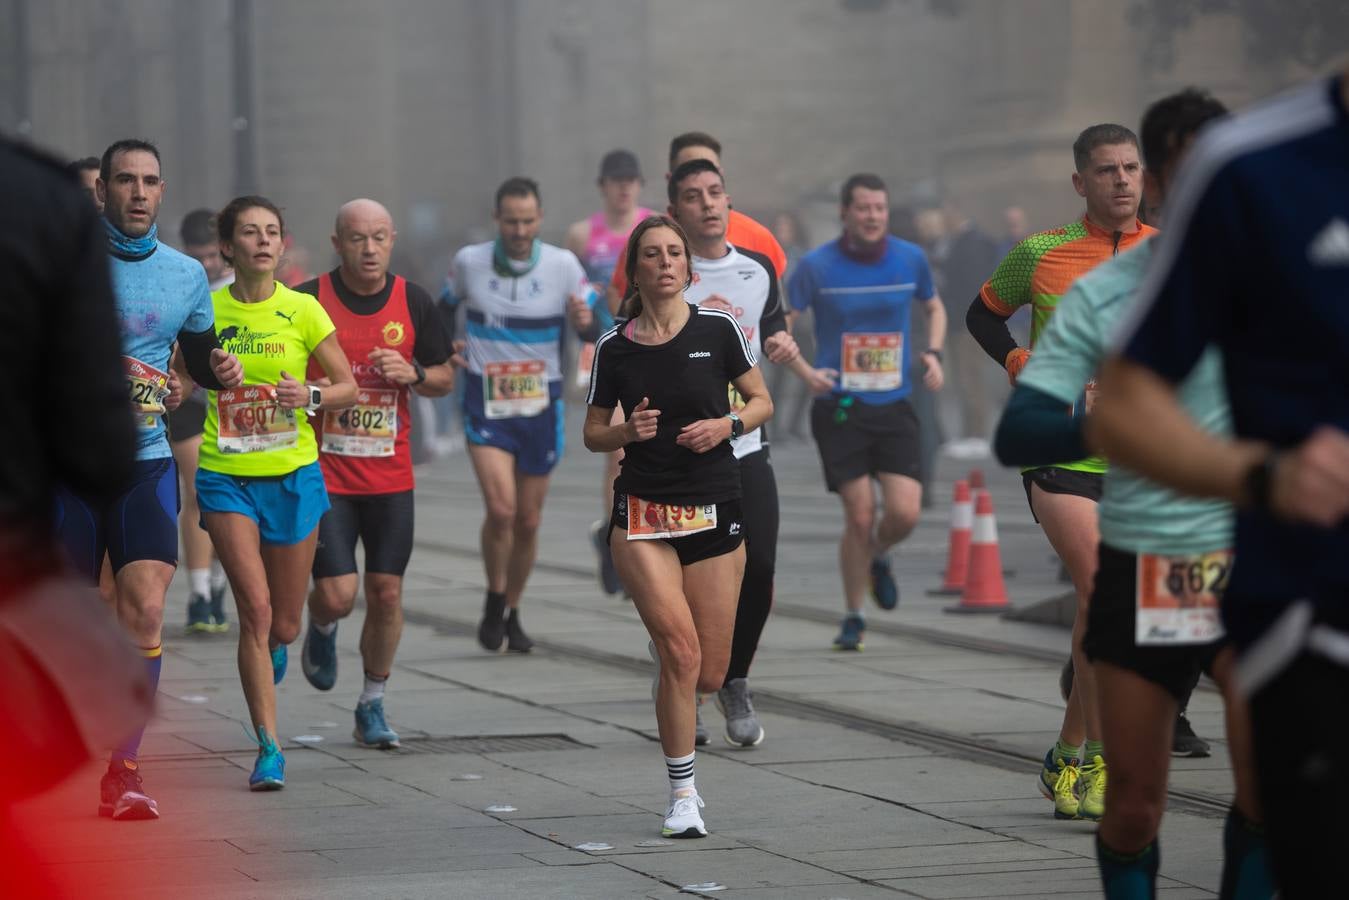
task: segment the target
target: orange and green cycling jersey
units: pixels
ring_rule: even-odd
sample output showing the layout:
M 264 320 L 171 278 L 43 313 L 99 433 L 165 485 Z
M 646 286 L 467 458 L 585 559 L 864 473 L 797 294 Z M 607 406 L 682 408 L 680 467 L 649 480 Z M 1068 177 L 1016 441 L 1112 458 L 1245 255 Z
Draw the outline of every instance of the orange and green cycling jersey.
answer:
M 1008 317 L 1021 307 L 1030 304 L 1032 316 L 1030 335 L 1031 350 L 1047 325 L 1060 299 L 1076 279 L 1111 257 L 1135 246 L 1157 232 L 1154 228 L 1139 222 L 1133 232 L 1111 232 L 1084 218 L 1057 228 L 1033 234 L 1016 244 L 981 288 L 980 297 L 986 307 L 999 316 Z M 1080 461 L 1053 464 L 1058 468 L 1097 473 L 1106 472 L 1107 462 L 1103 457 L 1094 456 Z

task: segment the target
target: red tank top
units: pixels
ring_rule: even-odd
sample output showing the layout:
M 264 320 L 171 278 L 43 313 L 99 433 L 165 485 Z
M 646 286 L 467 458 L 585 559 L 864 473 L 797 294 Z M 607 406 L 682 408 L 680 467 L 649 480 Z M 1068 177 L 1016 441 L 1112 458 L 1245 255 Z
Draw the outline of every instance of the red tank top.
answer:
M 407 491 L 415 487 L 409 440 L 411 421 L 408 387 L 386 380 L 369 362 L 369 353 L 376 348 L 393 349 L 410 362 L 416 337 L 408 306 L 405 279 L 395 276 L 386 306 L 375 314 L 361 315 L 354 313 L 339 299 L 328 272 L 319 277 L 318 300 L 331 318 L 359 389 L 356 405 L 346 410 L 322 411 L 312 419 L 320 450 L 319 461 L 329 493 L 368 495 Z M 321 367 L 311 357 L 309 379 L 322 377 Z

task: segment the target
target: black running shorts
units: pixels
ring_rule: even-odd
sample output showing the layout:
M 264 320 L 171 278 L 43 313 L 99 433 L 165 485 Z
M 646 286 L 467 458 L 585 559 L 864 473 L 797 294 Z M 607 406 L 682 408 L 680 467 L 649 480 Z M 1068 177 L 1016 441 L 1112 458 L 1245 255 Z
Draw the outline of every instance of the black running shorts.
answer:
M 1099 504 L 1103 488 L 1103 474 L 1087 472 L 1050 466 L 1030 470 L 1022 473 L 1023 483 L 1028 503 L 1036 523 L 1040 521 L 1034 511 L 1031 488 L 1032 484 L 1039 486 L 1045 492 L 1083 497 Z
M 402 576 L 407 567 L 413 547 L 414 513 L 413 490 L 387 494 L 359 495 L 329 494 L 330 507 L 320 520 L 318 538 L 312 572 L 315 579 L 357 573 L 355 548 L 358 537 L 364 547 L 366 572 Z
M 1140 646 L 1135 642 L 1137 563 L 1137 554 L 1113 548 L 1103 543 L 1099 547 L 1099 565 L 1088 610 L 1087 627 L 1083 641 L 1084 652 L 1092 662 L 1105 662 L 1135 673 L 1167 690 L 1180 702 L 1184 702 L 1200 671 L 1212 674 L 1213 662 L 1226 640 L 1204 644 L 1175 646 Z
M 918 418 L 907 399 L 881 405 L 870 405 L 850 396 L 827 396 L 815 399 L 811 409 L 811 430 L 819 452 L 827 489 L 836 493 L 842 485 L 861 477 L 884 473 L 899 474 L 920 481 L 921 449 Z
M 206 415 L 206 405 L 204 391 L 199 398 L 197 391 L 183 400 L 178 408 L 167 414 L 168 429 L 170 441 L 177 443 L 203 434 Z
M 658 538 L 677 552 L 681 566 L 686 566 L 735 551 L 743 542 L 743 525 L 741 502 L 737 499 L 717 503 L 717 524 L 714 529 L 677 538 Z M 628 520 L 628 500 L 626 494 L 616 493 L 606 541 L 611 541 L 616 528 L 621 531 L 621 539 L 627 540 Z

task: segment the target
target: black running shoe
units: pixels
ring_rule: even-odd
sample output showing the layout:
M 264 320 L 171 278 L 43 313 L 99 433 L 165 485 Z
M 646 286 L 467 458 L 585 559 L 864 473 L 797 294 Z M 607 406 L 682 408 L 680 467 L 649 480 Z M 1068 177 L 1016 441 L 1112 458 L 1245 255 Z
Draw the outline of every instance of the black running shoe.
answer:
M 478 629 L 478 639 L 480 643 L 486 650 L 494 652 L 499 651 L 505 637 L 505 616 L 506 599 L 504 594 L 495 594 L 489 591 L 486 596 L 483 616 Z
M 100 781 L 100 794 L 99 815 L 121 821 L 157 819 L 159 815 L 156 802 L 145 793 L 136 761 L 126 760 L 110 763 L 107 771 Z
M 1210 756 L 1211 749 L 1209 744 L 1195 734 L 1183 709 L 1177 715 L 1173 734 L 1172 755 L 1176 757 L 1201 758 L 1206 758 Z
M 521 626 L 518 610 L 511 610 L 505 621 L 505 630 L 507 641 L 507 651 L 527 654 L 535 644 L 526 634 Z

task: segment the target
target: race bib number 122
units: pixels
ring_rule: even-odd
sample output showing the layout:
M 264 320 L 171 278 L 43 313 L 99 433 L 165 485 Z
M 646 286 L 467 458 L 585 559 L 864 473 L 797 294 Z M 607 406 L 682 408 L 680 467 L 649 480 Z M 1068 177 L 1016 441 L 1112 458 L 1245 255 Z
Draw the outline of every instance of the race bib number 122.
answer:
M 168 386 L 169 374 L 132 357 L 124 356 L 123 360 L 130 400 L 137 425 L 141 428 L 155 428 L 158 419 L 165 414 L 165 400 L 170 392 Z

